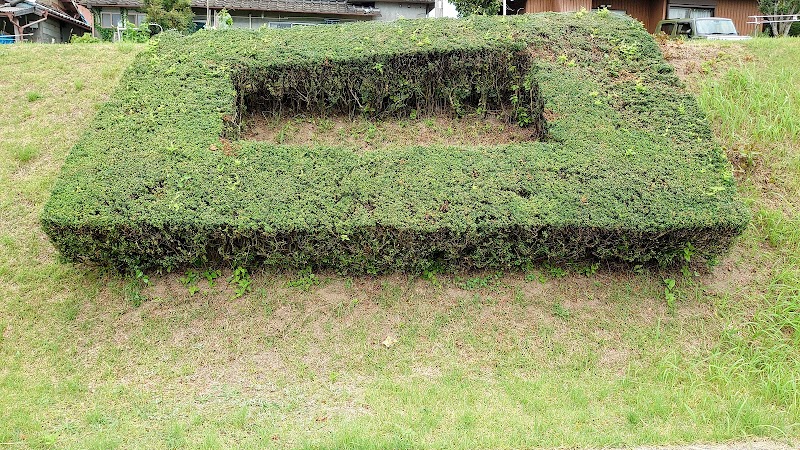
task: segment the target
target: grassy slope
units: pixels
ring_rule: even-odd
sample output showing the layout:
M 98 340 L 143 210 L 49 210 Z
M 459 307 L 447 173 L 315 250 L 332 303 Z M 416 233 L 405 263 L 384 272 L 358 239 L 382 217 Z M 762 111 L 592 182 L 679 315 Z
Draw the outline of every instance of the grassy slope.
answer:
M 351 279 L 317 274 L 254 274 L 252 293 L 231 301 L 233 288 L 222 278 L 212 288 L 203 280 L 193 297 L 175 276 L 153 278 L 144 303 L 135 307 L 125 280 L 61 263 L 36 222 L 63 159 L 138 47 L 88 46 L 29 46 L 0 48 L 0 93 L 11 98 L 0 117 L 0 440 L 32 447 L 225 448 L 235 443 L 245 447 L 493 447 L 602 445 L 739 439 L 753 435 L 795 439 L 800 438 L 800 315 L 800 170 L 798 74 L 800 41 L 753 41 L 747 48 L 759 57 L 721 76 L 696 76 L 694 82 L 728 152 L 738 163 L 740 180 L 756 218 L 730 257 L 710 275 L 599 272 L 590 276 L 544 267 L 532 274 L 471 274 L 460 277 L 367 277 Z M 677 301 L 672 309 L 665 303 L 663 277 L 678 278 Z M 387 337 L 398 340 L 388 349 L 382 343 Z

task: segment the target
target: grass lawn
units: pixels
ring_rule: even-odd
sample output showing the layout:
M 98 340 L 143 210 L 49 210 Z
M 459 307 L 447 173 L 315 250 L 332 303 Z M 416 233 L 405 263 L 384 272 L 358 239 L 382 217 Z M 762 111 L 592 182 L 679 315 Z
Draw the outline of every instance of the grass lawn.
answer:
M 254 273 L 249 292 L 238 298 L 230 273 L 149 274 L 148 286 L 91 268 L 63 264 L 38 225 L 39 215 L 66 155 L 142 45 L 31 45 L 0 46 L 0 93 L 5 100 L 0 115 L 0 445 L 21 448 L 489 448 L 601 446 L 742 440 L 760 437 L 800 443 L 800 91 L 800 39 L 758 40 L 741 45 L 677 44 L 667 50 L 697 94 L 732 162 L 755 219 L 730 255 L 709 273 L 611 270 L 601 267 L 539 267 L 529 272 L 347 278 L 327 273 Z

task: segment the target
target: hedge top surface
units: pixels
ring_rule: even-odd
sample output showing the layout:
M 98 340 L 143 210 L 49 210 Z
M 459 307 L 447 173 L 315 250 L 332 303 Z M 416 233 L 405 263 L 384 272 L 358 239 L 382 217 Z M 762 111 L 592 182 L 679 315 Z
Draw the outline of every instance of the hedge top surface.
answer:
M 111 99 L 100 110 L 90 130 L 72 150 L 42 216 L 45 228 L 66 256 L 114 265 L 174 265 L 205 257 L 213 232 L 242 237 L 326 234 L 344 239 L 362 229 L 393 229 L 416 233 L 464 233 L 496 235 L 515 228 L 594 230 L 658 234 L 678 230 L 710 230 L 725 235 L 721 248 L 747 224 L 748 212 L 737 196 L 730 166 L 721 148 L 715 144 L 703 113 L 664 60 L 656 44 L 637 21 L 594 13 L 576 13 L 368 23 L 273 30 L 202 31 L 187 37 L 166 35 L 154 41 L 127 71 Z M 472 73 L 496 73 L 495 62 L 509 71 L 508 89 L 486 95 L 512 96 L 516 110 L 522 90 L 543 101 L 548 135 L 544 140 L 491 147 L 417 147 L 361 153 L 347 148 L 301 148 L 236 139 L 236 123 L 248 92 L 313 104 L 306 97 L 317 94 L 321 107 L 331 106 L 344 90 L 373 103 L 409 109 L 425 95 L 451 96 L 460 92 Z M 203 237 L 179 239 L 172 250 L 146 251 L 147 242 L 164 247 L 166 236 L 182 229 Z M 621 249 L 615 257 L 634 260 L 655 259 L 654 253 L 627 255 Z M 429 80 L 446 63 L 449 79 Z M 491 91 L 485 79 L 472 80 L 480 93 Z M 236 256 L 221 248 L 212 251 L 227 258 Z M 708 254 L 719 253 L 719 246 L 709 245 Z M 109 241 L 136 238 L 136 244 Z

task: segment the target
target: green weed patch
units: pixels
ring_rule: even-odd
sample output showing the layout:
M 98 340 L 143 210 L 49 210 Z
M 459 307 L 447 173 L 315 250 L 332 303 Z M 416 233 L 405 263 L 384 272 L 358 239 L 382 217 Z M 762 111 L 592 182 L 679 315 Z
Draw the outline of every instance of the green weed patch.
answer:
M 421 271 L 431 268 L 517 267 L 538 259 L 602 260 L 669 263 L 684 260 L 688 248 L 697 258 L 723 254 L 748 222 L 748 213 L 737 197 L 730 166 L 694 99 L 686 93 L 650 37 L 637 22 L 605 15 L 576 13 L 458 20 L 425 20 L 277 30 L 200 32 L 188 37 L 162 36 L 128 68 L 118 89 L 69 156 L 41 219 L 45 230 L 66 258 L 121 268 L 170 268 L 204 261 L 300 268 L 332 268 L 350 272 Z M 492 146 L 412 146 L 363 152 L 339 146 L 297 146 L 241 140 L 242 119 L 248 110 L 281 116 L 341 115 L 392 118 L 440 115 L 495 115 L 530 131 L 529 142 Z

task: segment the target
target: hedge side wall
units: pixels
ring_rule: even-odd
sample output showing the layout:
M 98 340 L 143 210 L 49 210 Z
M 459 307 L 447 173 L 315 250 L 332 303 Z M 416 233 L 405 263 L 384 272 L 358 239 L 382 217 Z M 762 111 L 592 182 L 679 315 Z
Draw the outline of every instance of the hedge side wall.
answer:
M 199 32 L 189 37 L 164 36 L 136 59 L 109 102 L 100 111 L 91 128 L 70 153 L 41 219 L 47 233 L 66 258 L 121 268 L 171 268 L 198 262 L 226 262 L 284 267 L 325 267 L 348 272 L 421 271 L 434 265 L 446 268 L 508 268 L 543 259 L 604 259 L 668 264 L 680 260 L 686 249 L 709 258 L 724 253 L 747 224 L 748 212 L 737 196 L 730 165 L 713 139 L 704 115 L 664 61 L 654 41 L 637 22 L 608 15 L 577 13 L 455 20 L 421 20 L 275 30 Z M 234 139 L 242 107 L 274 109 L 280 104 L 288 113 L 303 112 L 401 116 L 414 111 L 429 113 L 462 107 L 507 110 L 519 122 L 520 112 L 547 119 L 547 135 L 543 140 L 492 147 L 416 147 L 360 153 L 346 148 L 303 148 Z M 544 120 L 522 123 L 545 130 Z M 431 82 L 432 72 L 452 75 Z M 299 74 L 312 74 L 300 83 Z

